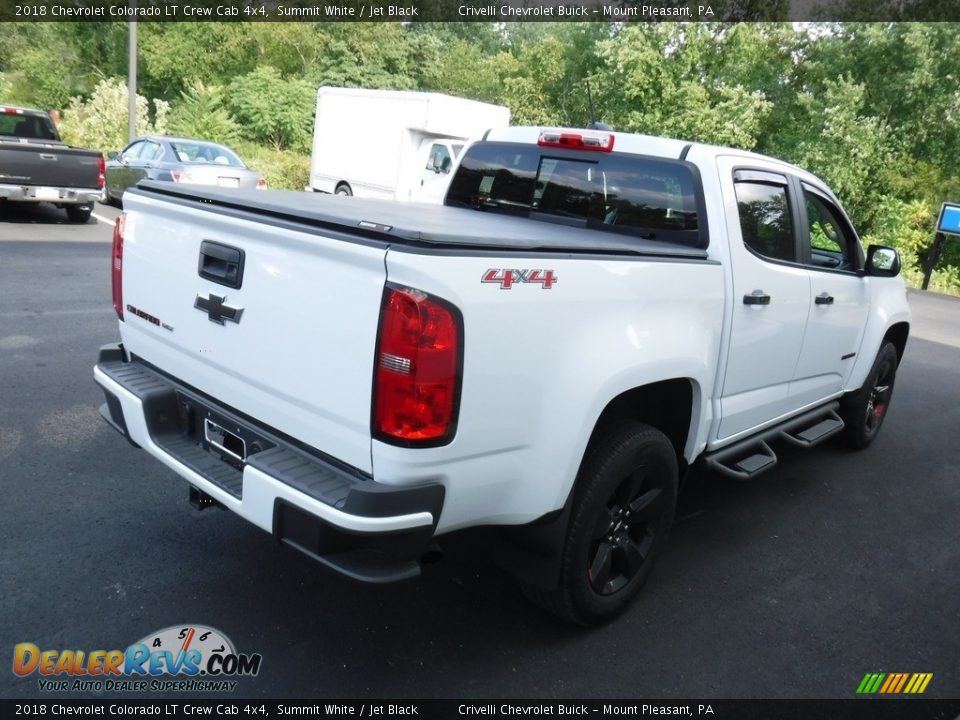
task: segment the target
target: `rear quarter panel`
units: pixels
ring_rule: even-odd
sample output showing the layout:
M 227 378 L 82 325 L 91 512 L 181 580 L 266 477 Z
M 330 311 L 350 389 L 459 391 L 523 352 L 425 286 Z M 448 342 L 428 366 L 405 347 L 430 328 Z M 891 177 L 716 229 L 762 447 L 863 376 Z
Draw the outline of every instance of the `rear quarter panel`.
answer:
M 564 505 L 595 423 L 609 401 L 631 388 L 665 379 L 689 378 L 694 388 L 694 415 L 698 420 L 709 410 L 699 400 L 712 394 L 724 312 L 724 283 L 722 266 L 712 261 L 513 256 L 455 257 L 390 250 L 387 257 L 388 281 L 424 290 L 457 305 L 464 317 L 464 367 L 459 422 L 453 442 L 440 448 L 409 450 L 373 440 L 373 474 L 379 482 L 401 484 L 432 479 L 446 485 L 447 498 L 439 529 L 440 533 L 476 523 L 526 523 Z M 550 290 L 533 283 L 515 284 L 509 290 L 480 281 L 489 269 L 552 269 L 558 281 Z

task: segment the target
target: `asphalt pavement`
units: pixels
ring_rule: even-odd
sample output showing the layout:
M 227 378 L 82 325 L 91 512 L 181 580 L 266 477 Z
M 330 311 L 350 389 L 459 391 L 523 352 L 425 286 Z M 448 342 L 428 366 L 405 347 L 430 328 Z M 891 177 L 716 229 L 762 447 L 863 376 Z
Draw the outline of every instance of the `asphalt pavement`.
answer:
M 53 649 L 118 649 L 170 625 L 199 623 L 222 630 L 241 652 L 263 654 L 260 675 L 240 681 L 237 697 L 586 698 L 646 697 L 753 698 L 851 697 L 867 672 L 933 672 L 926 697 L 960 697 L 960 442 L 960 300 L 912 292 L 915 323 L 882 436 L 867 452 L 851 453 L 834 444 L 810 452 L 783 448 L 778 467 L 750 484 L 699 473 L 684 492 L 682 514 L 665 554 L 640 598 L 622 618 L 590 632 L 564 627 L 522 600 L 512 579 L 483 558 L 482 543 L 467 535 L 448 544 L 444 560 L 413 582 L 369 587 L 335 575 L 227 511 L 195 511 L 187 502 L 187 483 L 120 438 L 96 414 L 103 397 L 91 378 L 98 346 L 118 339 L 110 298 L 110 222 L 118 211 L 98 205 L 90 223 L 77 227 L 52 206 L 0 215 L 0 489 L 4 511 L 0 529 L 0 657 L 22 641 Z M 37 677 L 22 679 L 0 669 L 0 698 L 38 697 Z

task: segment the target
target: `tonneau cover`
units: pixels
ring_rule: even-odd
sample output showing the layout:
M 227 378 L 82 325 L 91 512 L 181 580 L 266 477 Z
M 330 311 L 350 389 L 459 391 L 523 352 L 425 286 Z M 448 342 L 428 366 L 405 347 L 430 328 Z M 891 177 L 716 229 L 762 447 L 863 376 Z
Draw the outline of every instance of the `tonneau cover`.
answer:
M 189 186 L 153 181 L 141 181 L 133 191 L 149 196 L 160 194 L 171 200 L 196 201 L 211 209 L 226 208 L 289 220 L 320 228 L 357 232 L 390 244 L 479 249 L 530 250 L 583 253 L 611 253 L 693 258 L 706 258 L 706 251 L 677 243 L 634 237 L 553 222 L 540 222 L 521 217 L 463 208 L 293 191 L 240 190 L 201 186 Z

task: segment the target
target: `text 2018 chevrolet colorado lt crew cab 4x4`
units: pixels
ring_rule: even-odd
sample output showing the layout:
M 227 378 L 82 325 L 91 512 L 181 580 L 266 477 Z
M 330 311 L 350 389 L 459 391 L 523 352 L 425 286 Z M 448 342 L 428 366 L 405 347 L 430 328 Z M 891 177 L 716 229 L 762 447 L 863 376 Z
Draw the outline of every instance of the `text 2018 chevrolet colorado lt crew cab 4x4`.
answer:
M 384 582 L 418 574 L 418 560 L 437 536 L 475 526 L 497 526 L 501 557 L 533 600 L 565 619 L 583 624 L 600 622 L 620 612 L 649 575 L 673 518 L 681 477 L 698 460 L 729 476 L 746 479 L 774 466 L 777 442 L 809 447 L 841 432 L 856 449 L 873 442 L 888 410 L 911 319 L 896 250 L 872 246 L 865 255 L 841 204 L 821 180 L 795 166 L 748 152 L 614 132 L 513 127 L 493 131 L 465 151 L 441 207 L 284 192 L 229 192 L 145 182 L 127 193 L 113 244 L 113 296 L 123 344 L 102 348 L 94 376 L 107 395 L 101 412 L 111 425 L 189 482 L 194 500 L 221 504 L 321 562 L 359 579 Z

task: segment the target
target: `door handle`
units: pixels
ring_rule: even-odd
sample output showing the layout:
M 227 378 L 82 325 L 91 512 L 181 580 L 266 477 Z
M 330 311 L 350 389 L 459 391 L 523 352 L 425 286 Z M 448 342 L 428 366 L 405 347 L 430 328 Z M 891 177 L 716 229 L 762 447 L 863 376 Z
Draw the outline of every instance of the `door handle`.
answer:
M 242 286 L 245 256 L 244 250 L 220 243 L 205 240 L 201 244 L 199 257 L 198 274 L 202 277 L 218 284 L 237 289 Z
M 832 305 L 834 302 L 834 297 L 825 292 L 824 292 L 815 297 L 815 304 L 820 305 Z
M 772 298 L 761 290 L 756 290 L 751 293 L 743 295 L 743 304 L 748 305 L 769 305 Z

